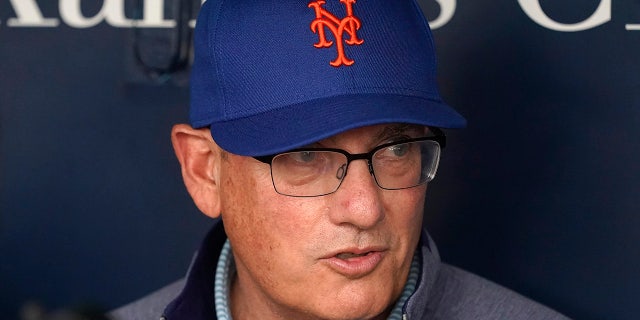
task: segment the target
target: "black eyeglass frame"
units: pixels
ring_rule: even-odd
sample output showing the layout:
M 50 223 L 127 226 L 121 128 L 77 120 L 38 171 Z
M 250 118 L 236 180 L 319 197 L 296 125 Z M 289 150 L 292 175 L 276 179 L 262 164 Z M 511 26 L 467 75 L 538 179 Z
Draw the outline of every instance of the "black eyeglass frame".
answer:
M 347 161 L 345 165 L 345 170 L 353 160 L 367 160 L 367 163 L 370 174 L 373 176 L 376 183 L 380 188 L 387 190 L 398 190 L 411 188 L 416 186 L 395 189 L 383 188 L 378 182 L 373 169 L 373 155 L 380 150 L 391 146 L 414 142 L 427 141 L 433 141 L 437 142 L 441 150 L 445 148 L 446 144 L 446 137 L 442 131 L 437 128 L 430 128 L 430 131 L 435 135 L 432 136 L 400 140 L 380 145 L 365 153 L 361 153 L 353 154 L 341 149 L 333 148 L 299 148 L 276 154 L 263 156 L 254 156 L 253 158 L 259 161 L 270 165 L 271 169 L 273 159 L 282 154 L 297 152 L 312 152 L 327 151 L 336 152 L 342 154 L 346 157 Z M 283 194 L 284 195 L 295 197 L 313 197 L 327 195 L 337 191 L 342 182 L 342 180 L 336 189 L 336 190 L 328 193 L 310 196 L 303 196 Z M 278 193 L 277 189 L 273 180 L 273 172 L 271 171 L 272 184 Z

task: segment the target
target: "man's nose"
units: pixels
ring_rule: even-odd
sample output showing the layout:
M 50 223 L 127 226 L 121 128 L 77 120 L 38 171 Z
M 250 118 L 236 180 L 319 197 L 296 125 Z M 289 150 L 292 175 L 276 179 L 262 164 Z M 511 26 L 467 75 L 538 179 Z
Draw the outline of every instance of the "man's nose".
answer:
M 377 185 L 372 174 L 371 175 L 367 161 L 358 160 L 350 163 L 347 169 L 346 175 L 340 187 L 333 195 L 336 201 L 336 203 L 330 213 L 332 221 L 336 224 L 350 224 L 361 229 L 368 229 L 373 227 L 384 219 L 384 207 L 380 193 L 382 190 Z

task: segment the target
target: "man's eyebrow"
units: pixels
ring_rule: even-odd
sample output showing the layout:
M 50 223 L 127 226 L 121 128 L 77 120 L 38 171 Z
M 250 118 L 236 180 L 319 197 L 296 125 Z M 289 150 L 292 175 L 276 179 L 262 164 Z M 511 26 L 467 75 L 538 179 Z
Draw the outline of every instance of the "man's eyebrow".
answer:
M 379 141 L 387 140 L 387 139 L 400 136 L 405 136 L 411 133 L 420 133 L 424 131 L 424 127 L 419 125 L 411 124 L 396 124 L 387 126 L 378 134 L 377 139 Z

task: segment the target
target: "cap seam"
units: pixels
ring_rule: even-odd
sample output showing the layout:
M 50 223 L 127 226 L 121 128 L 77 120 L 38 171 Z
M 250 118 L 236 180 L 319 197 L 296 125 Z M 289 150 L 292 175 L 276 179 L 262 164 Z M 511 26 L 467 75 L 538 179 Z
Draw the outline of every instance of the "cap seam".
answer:
M 416 0 L 413 0 L 412 2 L 417 13 L 421 17 L 423 28 L 421 32 L 425 33 L 429 40 L 429 44 L 430 48 L 434 53 L 433 57 L 434 61 L 433 65 L 431 67 L 431 71 L 435 74 L 437 70 L 437 56 L 435 53 L 435 49 L 434 40 L 431 32 L 425 31 L 430 29 L 430 27 L 422 9 L 419 5 Z M 437 87 L 437 83 L 433 84 Z
M 215 30 L 213 37 L 209 37 L 209 48 L 214 56 L 211 62 L 211 67 L 216 70 L 215 75 L 217 79 L 224 79 L 223 73 L 222 66 L 218 58 L 220 55 L 219 49 L 216 45 L 218 42 L 219 30 L 218 28 L 219 22 L 222 16 L 223 5 L 225 4 L 225 0 L 221 0 L 218 6 L 217 15 L 215 18 L 215 25 L 210 29 Z M 216 89 L 219 91 L 222 109 L 222 118 L 226 120 L 227 116 L 225 90 L 222 80 L 218 82 L 218 86 Z M 213 96 L 210 95 L 210 105 L 214 106 Z M 210 114 L 214 114 L 215 112 L 211 110 Z

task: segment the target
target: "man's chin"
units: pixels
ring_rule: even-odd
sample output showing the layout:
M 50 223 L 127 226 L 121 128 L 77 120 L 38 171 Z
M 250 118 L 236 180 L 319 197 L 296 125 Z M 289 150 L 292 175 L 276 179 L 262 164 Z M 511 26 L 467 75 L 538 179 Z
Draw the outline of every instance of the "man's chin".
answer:
M 394 303 L 388 299 L 382 299 L 374 297 L 367 297 L 363 296 L 359 297 L 356 293 L 352 298 L 353 299 L 345 298 L 349 301 L 331 301 L 323 304 L 326 306 L 333 306 L 329 309 L 324 309 L 323 315 L 320 319 L 345 320 L 382 320 L 387 318 L 391 311 Z M 391 306 L 387 308 L 381 308 L 381 306 Z

